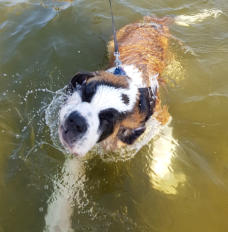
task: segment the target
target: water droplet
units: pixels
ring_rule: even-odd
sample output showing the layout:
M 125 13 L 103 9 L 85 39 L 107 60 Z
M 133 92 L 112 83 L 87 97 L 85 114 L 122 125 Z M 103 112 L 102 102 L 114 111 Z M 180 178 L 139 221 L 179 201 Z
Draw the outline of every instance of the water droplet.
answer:
M 17 133 L 15 137 L 18 139 L 20 138 L 20 135 L 18 134 Z

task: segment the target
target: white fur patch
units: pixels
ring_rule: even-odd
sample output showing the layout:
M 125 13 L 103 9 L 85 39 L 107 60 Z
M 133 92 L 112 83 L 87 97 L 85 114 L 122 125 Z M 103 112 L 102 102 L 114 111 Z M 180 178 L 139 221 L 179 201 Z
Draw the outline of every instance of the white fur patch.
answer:
M 110 108 L 113 108 L 120 112 L 127 112 L 132 111 L 137 99 L 138 88 L 130 81 L 128 89 L 122 88 L 117 88 L 109 86 L 103 85 L 99 86 L 96 93 L 92 99 L 91 104 L 97 112 Z M 129 98 L 129 104 L 126 105 L 122 100 L 122 96 L 123 94 L 127 95 Z
M 138 68 L 137 68 L 133 65 L 122 65 L 123 70 L 125 71 L 127 76 L 131 78 L 131 79 L 134 84 L 135 85 L 139 88 L 147 87 L 143 80 L 142 72 L 140 72 Z M 116 67 L 113 67 L 109 69 L 106 71 L 113 73 L 114 73 Z
M 76 106 L 81 103 L 81 97 L 79 93 L 78 92 L 74 92 L 68 99 L 66 103 L 61 109 L 59 115 L 60 122 L 62 122 L 68 117 L 70 113 L 74 111 L 75 107 Z
M 81 114 L 86 120 L 88 124 L 88 128 L 84 136 L 76 143 L 72 149 L 72 152 L 77 154 L 79 155 L 83 155 L 87 153 L 96 143 L 100 136 L 99 131 L 98 133 L 99 124 L 99 120 L 98 115 L 94 110 L 92 105 L 86 102 L 84 102 L 78 105 L 75 110 Z
M 157 79 L 159 75 L 160 74 L 156 74 L 150 77 L 150 85 L 152 92 L 153 96 L 156 96 L 156 91 L 158 90 L 159 86 L 158 80 Z
M 60 113 L 60 124 L 63 125 L 65 120 L 69 115 L 71 112 L 75 111 L 79 112 L 81 116 L 85 119 L 88 125 L 88 128 L 86 132 L 79 141 L 78 140 L 75 144 L 74 143 L 72 148 L 67 147 L 69 151 L 80 156 L 86 154 L 96 143 L 100 136 L 98 129 L 99 125 L 99 121 L 98 114 L 94 109 L 94 108 L 90 103 L 84 102 L 75 105 L 75 101 L 68 100 L 67 105 L 63 107 Z M 65 144 L 65 143 L 60 132 L 60 139 L 63 144 Z
M 123 65 L 123 68 L 127 75 L 128 76 L 129 76 L 134 84 L 135 85 L 139 88 L 147 87 L 145 81 L 144 83 L 142 72 L 137 68 L 133 65 Z

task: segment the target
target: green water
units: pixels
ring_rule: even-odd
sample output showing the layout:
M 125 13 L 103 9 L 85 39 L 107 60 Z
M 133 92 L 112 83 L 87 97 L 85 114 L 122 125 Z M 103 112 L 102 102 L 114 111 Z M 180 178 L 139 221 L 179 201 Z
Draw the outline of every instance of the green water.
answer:
M 148 14 L 159 16 L 174 15 L 172 16 L 197 14 L 206 9 L 218 9 L 223 12 L 217 17 L 208 17 L 187 27 L 174 24 L 170 26 L 171 34 L 178 40 L 172 39 L 171 46 L 181 69 L 165 75 L 168 80 L 173 75 L 181 78 L 163 89 L 163 99 L 167 104 L 172 117 L 173 139 L 171 143 L 177 146 L 169 161 L 161 159 L 161 164 L 167 164 L 165 172 L 161 173 L 163 167 L 154 167 L 157 158 L 153 152 L 154 141 L 145 146 L 131 159 L 124 162 L 104 162 L 96 154 L 83 162 L 84 171 L 81 178 L 76 178 L 75 182 L 82 183 L 76 188 L 77 199 L 73 203 L 73 210 L 71 225 L 74 231 L 104 231 L 113 232 L 117 231 L 164 232 L 228 232 L 228 147 L 227 143 L 228 133 L 228 29 L 228 7 L 227 0 L 182 1 L 172 0 L 163 1 L 157 0 L 118 0 L 113 2 L 117 27 L 133 22 Z M 107 62 L 105 47 L 111 36 L 111 25 L 108 2 L 104 0 L 91 0 L 66 2 L 50 1 L 8 1 L 0 0 L 0 232 L 27 232 L 44 231 L 49 200 L 55 188 L 54 180 L 63 178 L 61 172 L 66 157 L 53 142 L 48 125 L 45 120 L 45 111 L 55 95 L 55 91 L 66 85 L 74 73 L 80 70 L 97 70 L 106 66 Z M 183 41 L 181 46 L 177 41 Z

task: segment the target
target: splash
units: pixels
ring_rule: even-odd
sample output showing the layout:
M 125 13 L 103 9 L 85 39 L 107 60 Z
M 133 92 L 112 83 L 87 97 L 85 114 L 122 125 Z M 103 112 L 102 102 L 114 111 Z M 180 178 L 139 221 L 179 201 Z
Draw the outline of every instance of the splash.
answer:
M 178 25 L 187 27 L 194 24 L 201 22 L 210 17 L 216 18 L 222 14 L 223 12 L 221 10 L 217 9 L 204 9 L 199 13 L 192 15 L 180 15 L 175 17 L 175 23 Z
M 64 87 L 64 88 L 57 91 L 56 91 L 52 100 L 48 107 L 46 108 L 45 113 L 45 118 L 46 124 L 49 128 L 51 137 L 53 144 L 56 148 L 64 153 L 68 152 L 63 148 L 63 147 L 59 139 L 58 132 L 59 116 L 59 112 L 64 103 L 66 99 L 65 88 L 67 87 Z
M 138 151 L 151 140 L 154 136 L 158 134 L 161 128 L 160 123 L 153 117 L 148 121 L 146 125 L 146 130 L 136 143 L 130 146 L 127 146 L 123 148 L 108 152 L 99 144 L 95 145 L 93 149 L 87 154 L 87 157 L 92 156 L 99 155 L 102 160 L 108 162 L 112 162 L 125 161 L 133 158 Z M 53 144 L 56 148 L 64 153 L 68 153 L 63 147 L 59 139 L 58 132 L 58 127 L 59 121 L 58 117 L 60 109 L 64 104 L 67 97 L 65 93 L 65 87 L 57 91 L 56 92 L 50 104 L 46 109 L 45 114 L 45 118 L 46 124 L 49 128 L 51 137 Z
M 146 131 L 139 141 L 133 145 L 113 152 L 105 152 L 100 145 L 96 145 L 92 151 L 89 154 L 82 158 L 72 157 L 68 156 L 64 163 L 62 170 L 61 177 L 56 176 L 53 183 L 54 187 L 54 191 L 48 201 L 48 207 L 45 219 L 45 232 L 64 231 L 73 231 L 71 219 L 75 207 L 77 207 L 79 213 L 88 213 L 92 220 L 99 220 L 103 223 L 110 215 L 110 220 L 113 220 L 113 212 L 106 212 L 95 202 L 88 198 L 85 187 L 86 176 L 85 173 L 85 161 L 88 161 L 89 156 L 99 155 L 103 161 L 110 162 L 125 161 L 134 157 L 136 153 L 156 135 L 160 132 L 161 125 L 153 116 L 147 123 L 147 127 Z M 59 111 L 66 99 L 65 88 L 63 88 L 56 92 L 51 102 L 47 108 L 45 114 L 45 119 L 50 131 L 51 136 L 54 146 L 65 153 L 58 137 L 58 119 Z M 121 215 L 124 213 L 120 211 L 116 212 L 116 218 L 123 220 L 122 217 L 130 224 L 134 227 L 134 223 L 125 215 Z

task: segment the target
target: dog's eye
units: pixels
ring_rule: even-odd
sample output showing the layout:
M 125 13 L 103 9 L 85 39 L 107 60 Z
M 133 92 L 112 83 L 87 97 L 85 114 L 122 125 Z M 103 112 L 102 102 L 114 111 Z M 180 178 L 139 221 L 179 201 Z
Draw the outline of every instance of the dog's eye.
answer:
M 99 142 L 103 140 L 113 133 L 116 122 L 117 122 L 119 113 L 114 109 L 108 109 L 100 112 L 99 116 L 100 124 L 99 128 L 101 132 L 101 135 L 98 141 Z

